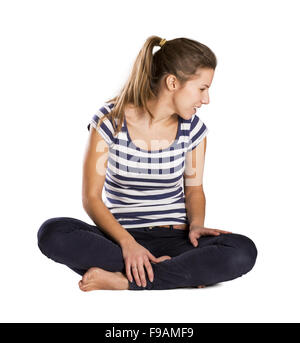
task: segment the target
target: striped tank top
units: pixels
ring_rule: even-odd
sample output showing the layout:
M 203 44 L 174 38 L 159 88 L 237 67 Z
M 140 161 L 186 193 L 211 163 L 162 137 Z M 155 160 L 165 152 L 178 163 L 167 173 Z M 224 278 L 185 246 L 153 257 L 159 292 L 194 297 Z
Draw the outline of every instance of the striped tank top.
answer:
M 206 125 L 201 120 L 196 112 L 191 119 L 185 120 L 178 115 L 179 122 L 176 138 L 170 147 L 163 149 L 149 151 L 138 147 L 132 142 L 128 132 L 125 118 L 120 132 L 114 137 L 114 130 L 111 119 L 106 118 L 97 130 L 96 128 L 99 118 L 110 112 L 114 105 L 113 103 L 105 103 L 91 118 L 87 128 L 90 129 L 90 125 L 95 128 L 109 146 L 108 157 L 105 180 L 102 195 L 102 200 L 118 222 L 126 229 L 146 227 L 150 226 L 188 224 L 188 220 L 185 205 L 184 182 L 185 157 L 187 152 L 193 150 L 204 138 L 208 132 Z M 116 126 L 119 121 L 115 120 Z

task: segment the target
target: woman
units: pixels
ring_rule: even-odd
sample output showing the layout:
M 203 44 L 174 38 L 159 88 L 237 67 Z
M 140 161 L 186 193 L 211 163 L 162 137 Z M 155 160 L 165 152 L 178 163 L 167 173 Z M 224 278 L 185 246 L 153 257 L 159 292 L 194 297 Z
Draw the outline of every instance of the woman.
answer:
M 78 285 L 82 291 L 101 289 L 132 290 L 169 289 L 187 287 L 200 287 L 234 279 L 250 271 L 254 266 L 257 255 L 256 246 L 250 238 L 240 234 L 204 227 L 205 209 L 205 198 L 202 181 L 208 129 L 198 116 L 197 109 L 209 102 L 208 90 L 211 85 L 217 62 L 216 56 L 207 46 L 191 39 L 179 38 L 168 41 L 152 35 L 146 41 L 138 55 L 129 78 L 118 96 L 106 102 L 92 118 L 88 126 L 90 134 L 84 161 L 82 196 L 84 209 L 96 225 L 90 225 L 78 219 L 66 217 L 58 217 L 45 220 L 38 232 L 38 244 L 41 251 L 48 257 L 67 266 L 83 276 Z M 153 54 L 154 46 L 161 47 Z M 102 189 L 106 199 L 102 200 Z

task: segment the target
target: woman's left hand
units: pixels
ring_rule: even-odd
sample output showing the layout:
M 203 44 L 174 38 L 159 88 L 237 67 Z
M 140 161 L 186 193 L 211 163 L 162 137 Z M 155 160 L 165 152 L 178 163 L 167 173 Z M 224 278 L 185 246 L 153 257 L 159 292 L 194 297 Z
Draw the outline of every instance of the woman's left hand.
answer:
M 189 238 L 193 246 L 196 247 L 198 246 L 198 241 L 196 240 L 202 236 L 207 236 L 211 235 L 213 236 L 217 236 L 223 233 L 224 234 L 232 233 L 232 232 L 216 229 L 207 228 L 202 226 L 196 225 L 190 225 L 189 230 Z

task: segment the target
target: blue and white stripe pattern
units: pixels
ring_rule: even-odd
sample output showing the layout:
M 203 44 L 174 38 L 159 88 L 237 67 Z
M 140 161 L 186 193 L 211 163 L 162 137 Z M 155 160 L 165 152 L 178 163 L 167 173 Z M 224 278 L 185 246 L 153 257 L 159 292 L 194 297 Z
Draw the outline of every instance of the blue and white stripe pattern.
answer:
M 207 135 L 208 129 L 195 112 L 190 120 L 185 120 L 178 116 L 179 124 L 176 139 L 168 148 L 148 151 L 138 147 L 132 142 L 128 132 L 125 118 L 121 130 L 116 137 L 112 136 L 114 131 L 111 119 L 105 119 L 97 130 L 109 146 L 108 161 L 102 197 L 105 204 L 119 223 L 126 229 L 165 225 L 188 223 L 185 205 L 184 185 L 183 180 L 186 152 L 194 149 L 203 139 Z M 91 125 L 95 128 L 99 119 L 110 111 L 114 105 L 113 103 L 105 103 L 92 118 L 87 127 Z

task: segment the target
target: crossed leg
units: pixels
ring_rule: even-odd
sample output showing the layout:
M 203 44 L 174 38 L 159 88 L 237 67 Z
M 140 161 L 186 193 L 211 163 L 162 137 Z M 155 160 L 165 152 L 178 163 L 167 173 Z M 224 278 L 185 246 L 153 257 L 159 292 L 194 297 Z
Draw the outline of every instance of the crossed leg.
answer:
M 222 234 L 218 236 L 203 236 L 198 239 L 198 246 L 194 247 L 189 241 L 188 236 L 188 232 L 179 232 L 173 236 L 161 238 L 159 233 L 148 242 L 148 250 L 155 255 L 168 255 L 173 258 L 158 264 L 152 264 L 154 272 L 154 280 L 152 284 L 147 280 L 147 289 L 168 289 L 182 287 L 200 287 L 226 281 L 232 280 L 245 274 L 251 270 L 255 263 L 257 255 L 257 250 L 253 241 L 249 238 L 243 235 L 234 233 L 228 234 Z M 128 289 L 141 289 L 141 287 L 137 287 L 135 283 L 131 283 Z
M 153 289 L 168 289 L 182 287 L 199 287 L 233 279 L 242 275 L 251 270 L 255 262 L 257 253 L 255 245 L 248 237 L 237 234 L 222 234 L 218 236 L 209 236 L 201 237 L 196 248 L 191 245 L 185 233 L 177 230 L 173 232 L 162 230 L 150 236 L 146 236 L 146 241 L 142 239 L 146 235 L 140 230 L 136 231 L 135 238 L 143 244 L 154 256 L 168 255 L 172 258 L 152 265 L 154 273 L 154 280 L 152 284 L 146 275 L 147 283 L 146 288 L 137 285 L 134 280 L 131 284 L 124 274 L 125 267 L 121 248 L 98 228 L 77 219 L 66 217 L 59 217 L 49 219 L 43 223 L 38 232 L 38 243 L 41 250 L 46 256 L 59 263 L 63 263 L 84 277 L 79 284 L 84 290 L 99 289 L 128 289 L 132 290 Z M 94 280 L 102 280 L 101 285 Z M 114 278 L 111 282 L 107 280 Z

